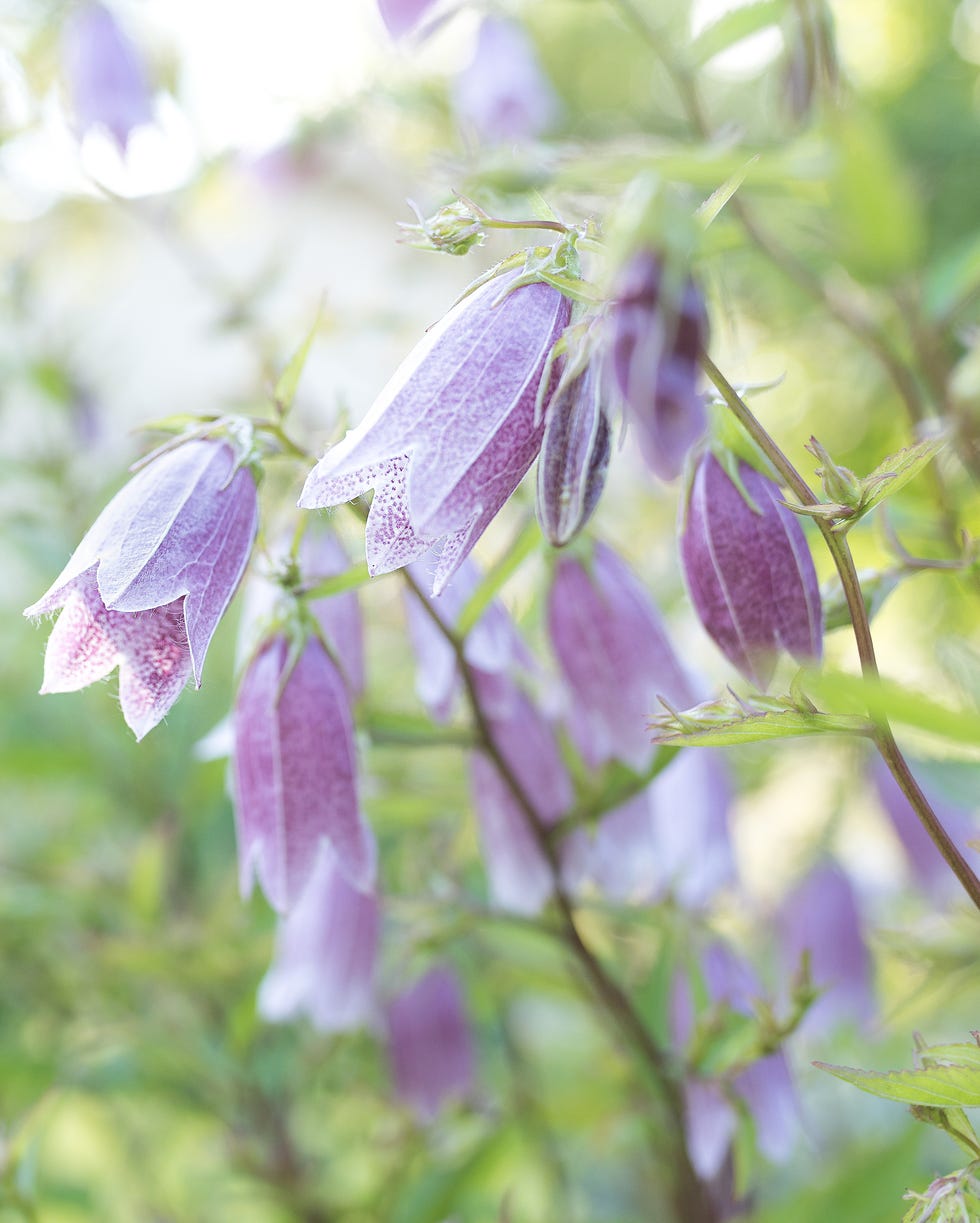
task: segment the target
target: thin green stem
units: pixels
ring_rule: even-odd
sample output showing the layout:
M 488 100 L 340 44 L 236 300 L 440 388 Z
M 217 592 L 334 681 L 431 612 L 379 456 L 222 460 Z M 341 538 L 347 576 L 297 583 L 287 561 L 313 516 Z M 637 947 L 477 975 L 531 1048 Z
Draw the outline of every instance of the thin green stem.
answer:
M 939 851 L 976 907 L 980 910 L 980 881 L 949 836 L 913 776 L 895 740 L 887 719 L 877 718 L 871 737 L 886 764 Z M 820 517 L 816 521 L 838 571 L 849 613 L 863 676 L 876 681 L 879 674 L 868 614 L 855 565 L 845 535 L 834 532 L 830 523 Z M 702 354 L 703 368 L 736 418 L 768 458 L 800 502 L 805 505 L 817 504 L 818 499 L 804 479 L 707 354 Z

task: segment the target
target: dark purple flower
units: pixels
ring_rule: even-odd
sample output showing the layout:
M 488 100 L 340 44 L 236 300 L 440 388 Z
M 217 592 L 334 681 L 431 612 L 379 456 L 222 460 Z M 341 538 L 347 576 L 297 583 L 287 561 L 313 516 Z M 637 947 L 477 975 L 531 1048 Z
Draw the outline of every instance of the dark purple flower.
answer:
M 653 472 L 668 481 L 680 474 L 686 456 L 706 427 L 705 399 L 697 390 L 700 356 L 708 341 L 708 321 L 703 299 L 695 283 L 689 278 L 677 289 L 671 291 L 662 258 L 649 249 L 638 250 L 625 265 L 614 288 L 610 316 L 609 356 L 612 376 L 624 402 L 628 420 L 635 431 L 642 456 Z
M 533 138 L 548 128 L 557 110 L 555 94 L 541 69 L 534 49 L 523 28 L 515 22 L 494 17 L 486 17 L 481 24 L 472 61 L 458 75 L 452 93 L 457 120 L 461 128 L 472 130 L 480 140 L 489 143 L 505 143 Z
M 70 11 L 64 22 L 61 39 L 63 67 L 77 126 L 83 133 L 92 128 L 104 127 L 113 138 L 121 152 L 125 152 L 131 132 L 137 127 L 153 121 L 152 98 L 143 62 L 136 48 L 122 31 L 110 11 L 100 3 L 85 1 Z
M 265 643 L 246 670 L 239 689 L 234 712 L 235 803 L 242 894 L 248 895 L 256 876 L 273 908 L 286 913 L 302 895 L 324 843 L 333 851 L 338 866 L 353 886 L 367 892 L 374 884 L 376 854 L 373 837 L 359 810 L 352 723 L 348 694 L 340 673 L 317 637 L 309 637 L 296 658 L 286 637 L 278 634 Z
M 492 759 L 483 752 L 475 752 L 471 758 L 471 784 L 493 901 L 502 908 L 528 915 L 539 912 L 554 888 L 554 874 L 530 827 L 528 815 L 522 808 Z M 526 794 L 542 826 L 552 824 L 570 807 L 574 792 L 550 726 L 524 693 L 500 676 L 476 676 L 482 704 L 489 712 L 488 720 L 495 745 Z
M 947 897 L 956 884 L 953 874 L 884 762 L 876 754 L 872 764 L 871 773 L 880 802 L 888 816 L 901 843 L 913 875 L 920 887 L 938 900 Z M 972 812 L 948 802 L 937 802 L 935 794 L 930 794 L 930 801 L 943 826 L 959 849 L 970 859 L 977 853 L 968 842 L 977 837 L 980 826 Z
M 640 582 L 611 548 L 598 542 L 587 564 L 572 556 L 562 556 L 557 562 L 548 595 L 547 614 L 550 639 L 573 702 L 572 732 L 584 759 L 593 767 L 615 757 L 638 769 L 645 767 L 654 751 L 647 726 L 661 694 L 684 707 L 694 703 L 690 685 L 672 649 L 654 605 Z
M 370 1023 L 375 1011 L 374 979 L 379 937 L 379 906 L 376 896 L 355 889 L 337 867 L 332 852 L 322 849 L 299 900 L 279 925 L 274 960 L 259 988 L 257 1011 L 268 1021 L 281 1022 L 306 1015 L 317 1030 L 327 1032 L 350 1030 Z
M 471 1033 L 461 989 L 456 975 L 447 966 L 432 969 L 407 990 L 392 1000 L 387 1011 L 389 1050 L 393 1075 L 398 1094 L 423 1122 L 433 1121 L 445 1105 L 452 1100 L 464 1097 L 472 1090 L 474 1077 L 474 1057 Z
M 859 911 L 853 889 L 845 874 L 834 864 L 827 862 L 816 866 L 802 882 L 792 888 L 778 915 L 777 923 L 784 974 L 788 980 L 798 971 L 803 953 L 809 952 L 811 981 L 822 992 L 802 1022 L 809 1032 L 824 1030 L 845 1018 L 863 1024 L 872 1019 L 875 1010 L 870 956 L 862 935 Z
M 402 38 L 418 25 L 427 10 L 433 7 L 434 0 L 378 0 L 378 8 L 390 35 L 396 39 Z
M 799 662 L 819 658 L 822 650 L 822 608 L 814 566 L 799 519 L 783 504 L 778 486 L 747 464 L 739 460 L 737 474 L 754 505 L 750 505 L 713 453 L 706 451 L 697 464 L 688 499 L 680 543 L 682 564 L 692 601 L 705 629 L 721 650 L 746 678 L 765 689 L 772 677 L 778 653 L 785 650 Z
M 422 556 L 437 540 L 444 540 L 432 591 L 439 593 L 522 478 L 539 451 L 544 425 L 534 421 L 537 392 L 549 352 L 569 321 L 570 301 L 545 283 L 534 283 L 506 292 L 517 272 L 491 280 L 458 303 L 413 351 L 382 392 L 364 421 L 321 459 L 308 478 L 299 505 L 309 508 L 339 504 L 373 487 L 375 491 L 366 531 L 367 566 L 373 575 L 394 570 Z
M 139 740 L 166 715 L 192 672 L 198 687 L 209 642 L 241 579 L 257 532 L 258 514 L 255 482 L 248 468 L 236 468 L 232 447 L 218 440 L 194 440 L 159 455 L 135 475 L 101 513 L 50 590 L 24 613 L 32 618 L 64 608 L 48 640 L 41 693 L 76 691 L 120 668 L 120 700 L 124 718 Z
M 560 383 L 547 408 L 546 424 L 537 471 L 537 516 L 543 533 L 554 547 L 564 546 L 578 534 L 594 512 L 605 484 L 611 450 L 610 427 L 604 404 L 604 380 L 598 359 L 593 359 L 577 377 Z

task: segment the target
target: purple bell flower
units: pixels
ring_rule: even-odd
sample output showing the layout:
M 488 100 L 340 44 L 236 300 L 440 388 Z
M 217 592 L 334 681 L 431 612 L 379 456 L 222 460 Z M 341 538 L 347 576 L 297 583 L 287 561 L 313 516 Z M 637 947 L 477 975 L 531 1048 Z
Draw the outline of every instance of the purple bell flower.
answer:
M 474 1055 L 472 1037 L 458 978 L 449 967 L 435 967 L 390 1002 L 387 1014 L 389 1051 L 395 1086 L 398 1094 L 422 1122 L 432 1122 L 450 1101 L 464 1097 L 472 1091 L 474 1079 Z
M 815 867 L 800 884 L 792 888 L 776 919 L 785 978 L 790 979 L 798 970 L 803 952 L 809 952 L 811 982 L 822 992 L 803 1020 L 802 1029 L 812 1033 L 823 1031 L 846 1019 L 863 1024 L 871 1021 L 875 1012 L 870 955 L 861 932 L 861 922 L 855 895 L 847 876 L 834 864 L 827 862 Z
M 335 863 L 332 852 L 323 849 L 294 909 L 279 923 L 274 960 L 259 988 L 257 1009 L 269 1022 L 284 1022 L 305 1014 L 319 1032 L 334 1032 L 351 1030 L 371 1023 L 375 1012 L 375 971 L 379 940 L 380 918 L 377 897 L 353 888 Z
M 471 129 L 482 142 L 493 144 L 516 142 L 533 138 L 549 128 L 557 111 L 556 97 L 540 66 L 533 46 L 523 28 L 517 23 L 495 17 L 486 17 L 481 24 L 473 57 L 469 64 L 457 77 L 452 92 L 453 104 L 459 126 L 464 130 Z
M 375 882 L 376 844 L 358 806 L 353 730 L 348 694 L 342 676 L 317 637 L 309 636 L 297 658 L 292 658 L 290 641 L 278 634 L 265 643 L 246 670 L 239 689 L 234 712 L 234 784 L 241 890 L 247 897 L 257 876 L 271 905 L 280 913 L 288 912 L 303 893 L 324 843 L 334 852 L 337 865 L 353 887 L 369 892 Z
M 506 292 L 517 271 L 490 280 L 456 305 L 425 337 L 390 380 L 364 421 L 321 459 L 308 478 L 299 503 L 306 508 L 337 505 L 373 487 L 375 492 L 366 528 L 366 561 L 372 575 L 394 570 L 422 556 L 437 540 L 444 540 L 432 591 L 439 594 L 481 534 L 517 486 L 540 449 L 544 425 L 534 420 L 537 391 L 550 351 L 569 321 L 570 301 L 545 283 L 534 283 Z
M 152 98 L 144 65 L 136 48 L 119 27 L 111 12 L 101 4 L 86 0 L 68 14 L 62 27 L 61 42 L 63 67 L 77 126 L 83 134 L 91 129 L 101 127 L 110 133 L 121 153 L 125 153 L 132 130 L 153 120 Z
M 249 469 L 236 466 L 232 447 L 218 440 L 193 440 L 159 455 L 138 472 L 100 514 L 49 591 L 23 614 L 33 617 L 63 609 L 48 641 L 41 693 L 76 691 L 120 668 L 120 703 L 125 720 L 139 740 L 165 716 L 192 672 L 198 687 L 209 642 L 243 575 L 257 530 L 258 512 L 255 482 Z
M 686 455 L 705 430 L 707 418 L 704 399 L 697 389 L 700 356 L 708 341 L 708 320 L 702 296 L 693 280 L 687 279 L 676 301 L 666 300 L 663 260 L 653 250 L 638 250 L 624 266 L 614 290 L 610 314 L 609 356 L 612 377 L 623 399 L 627 417 L 636 434 L 640 452 L 650 469 L 664 480 L 672 480 L 681 472 Z
M 599 360 L 593 359 L 578 376 L 566 383 L 560 383 L 548 406 L 545 428 L 537 470 L 537 517 L 543 533 L 553 546 L 560 547 L 570 542 L 586 524 L 596 508 L 605 484 L 611 450 L 610 427 L 604 404 L 604 380 Z
M 427 11 L 433 6 L 434 0 L 377 0 L 380 14 L 391 37 L 400 40 L 417 26 Z
M 541 910 L 554 889 L 553 869 L 541 851 L 528 824 L 527 817 L 491 758 L 480 751 L 471 756 L 471 785 L 493 902 L 501 908 L 531 916 Z M 524 693 L 500 676 L 477 676 L 477 686 L 495 744 L 525 792 L 543 825 L 554 824 L 569 808 L 575 795 L 550 726 Z
M 674 653 L 654 605 L 636 577 L 611 548 L 598 542 L 589 563 L 564 555 L 557 562 L 548 596 L 547 611 L 550 640 L 573 701 L 574 715 L 570 728 L 585 761 L 593 768 L 614 757 L 639 770 L 648 765 L 654 751 L 647 725 L 661 694 L 685 708 L 694 702 L 690 685 Z
M 798 517 L 783 505 L 779 488 L 744 461 L 738 464 L 739 477 L 756 508 L 751 507 L 714 455 L 706 451 L 697 464 L 689 495 L 680 542 L 681 560 L 692 602 L 709 636 L 746 679 L 765 689 L 773 676 L 777 654 L 784 649 L 800 662 L 819 658 L 822 651 L 822 607 L 813 561 Z

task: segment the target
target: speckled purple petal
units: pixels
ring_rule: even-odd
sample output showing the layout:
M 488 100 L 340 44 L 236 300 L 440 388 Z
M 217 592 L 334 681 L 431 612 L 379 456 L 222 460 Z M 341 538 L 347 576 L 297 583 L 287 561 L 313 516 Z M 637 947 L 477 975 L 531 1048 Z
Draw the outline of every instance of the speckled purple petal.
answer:
M 393 1077 L 398 1094 L 422 1122 L 432 1122 L 449 1102 L 465 1097 L 472 1091 L 474 1080 L 474 1055 L 472 1038 L 461 987 L 455 973 L 446 966 L 432 969 L 407 990 L 392 999 L 387 1011 L 388 1045 Z
M 764 689 L 770 683 L 779 651 L 785 650 L 799 661 L 819 658 L 822 650 L 822 614 L 818 584 L 812 559 L 799 520 L 781 503 L 779 488 L 745 463 L 739 463 L 739 474 L 759 513 L 752 509 L 712 453 L 704 454 L 696 467 L 681 537 L 681 559 L 692 602 L 708 634 L 745 677 Z
M 260 1016 L 277 1023 L 306 1015 L 319 1032 L 348 1031 L 371 1023 L 375 1014 L 375 970 L 380 930 L 379 906 L 376 896 L 354 889 L 336 865 L 331 851 L 322 848 L 315 867 L 293 909 L 280 923 L 273 962 L 259 988 L 257 1006 Z
M 241 889 L 248 896 L 256 876 L 274 909 L 286 913 L 302 894 L 324 841 L 333 850 L 338 866 L 352 885 L 364 891 L 372 889 L 375 873 L 375 844 L 358 806 L 352 723 L 344 680 L 318 640 L 309 638 L 293 668 L 286 674 L 289 646 L 284 636 L 271 639 L 255 657 L 242 680 L 235 706 L 235 791 Z
M 690 684 L 673 652 L 656 609 L 642 585 L 610 547 L 598 543 L 588 567 L 571 555 L 559 558 L 548 595 L 547 615 L 550 639 L 577 713 L 570 726 L 584 759 L 593 767 L 615 757 L 639 770 L 646 766 L 654 751 L 647 725 L 661 694 L 684 708 L 695 701 Z

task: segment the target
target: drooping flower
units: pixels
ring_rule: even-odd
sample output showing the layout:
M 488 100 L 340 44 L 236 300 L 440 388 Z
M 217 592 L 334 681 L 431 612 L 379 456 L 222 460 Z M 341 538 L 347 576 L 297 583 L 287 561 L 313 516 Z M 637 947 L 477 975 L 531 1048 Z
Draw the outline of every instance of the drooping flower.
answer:
M 433 7 L 434 0 L 377 0 L 380 14 L 392 38 L 399 39 L 412 31 L 420 22 L 427 11 Z
M 947 897 L 956 885 L 955 877 L 884 762 L 876 754 L 871 767 L 871 774 L 879 800 L 890 820 L 901 843 L 914 878 L 922 889 L 937 899 Z M 934 791 L 929 796 L 931 804 L 946 831 L 960 850 L 970 860 L 977 852 L 968 842 L 980 835 L 980 821 L 964 807 L 945 801 L 939 802 Z
M 434 719 L 442 722 L 448 718 L 461 681 L 455 653 L 433 618 L 450 628 L 455 627 L 461 612 L 479 583 L 480 571 L 473 559 L 467 558 L 458 569 L 453 579 L 438 598 L 430 598 L 426 608 L 412 591 L 406 592 L 405 602 L 409 635 L 416 658 L 416 693 Z M 534 663 L 507 611 L 498 600 L 493 600 L 467 635 L 464 644 L 464 657 L 469 665 L 486 676 L 506 673 L 518 666 L 526 668 Z M 414 562 L 410 568 L 421 585 L 428 585 L 429 572 L 423 562 Z
M 530 915 L 539 912 L 554 889 L 554 873 L 534 835 L 528 816 L 492 758 L 481 750 L 471 756 L 471 789 L 480 827 L 482 848 L 494 904 L 513 912 Z M 525 694 L 504 677 L 476 675 L 477 687 L 495 746 L 520 785 L 543 827 L 552 824 L 569 809 L 574 792 L 551 727 Z
M 133 129 L 153 121 L 152 97 L 144 64 L 137 49 L 121 29 L 110 11 L 102 4 L 85 0 L 70 11 L 62 27 L 61 44 L 63 66 L 76 124 L 81 133 L 101 127 L 109 132 L 121 152 L 125 152 Z
M 834 864 L 825 862 L 817 865 L 800 884 L 792 887 L 776 918 L 785 979 L 790 979 L 799 969 L 804 952 L 809 954 L 810 978 L 820 994 L 800 1025 L 811 1033 L 826 1029 L 845 1019 L 864 1024 L 873 1018 L 874 1004 L 870 955 L 862 935 L 860 916 L 854 891 L 845 874 Z
M 661 695 L 686 707 L 694 702 L 690 685 L 672 649 L 654 605 L 637 578 L 611 548 L 598 542 L 587 565 L 574 556 L 562 556 L 557 562 L 548 595 L 547 609 L 549 637 L 574 704 L 570 728 L 583 757 L 593 768 L 614 757 L 637 769 L 644 768 L 654 751 L 647 725 Z
M 612 377 L 623 399 L 628 420 L 637 437 L 640 452 L 650 469 L 664 480 L 672 480 L 680 473 L 686 456 L 705 429 L 707 417 L 704 398 L 698 391 L 699 358 L 708 340 L 708 321 L 703 299 L 694 281 L 688 277 L 677 290 L 670 287 L 662 258 L 650 249 L 639 249 L 625 264 L 614 287 L 610 315 L 609 356 Z
M 331 506 L 351 499 L 373 486 L 375 491 L 366 529 L 366 561 L 372 575 L 391 571 L 421 557 L 436 541 L 444 539 L 432 592 L 439 593 L 522 478 L 539 451 L 544 422 L 535 423 L 535 404 L 547 357 L 569 320 L 569 300 L 545 283 L 531 283 L 507 292 L 518 272 L 511 272 L 489 281 L 458 303 L 420 342 L 383 390 L 364 421 L 321 459 L 308 478 L 299 503 L 304 508 Z
M 779 487 L 748 464 L 739 460 L 738 474 L 751 505 L 713 454 L 706 451 L 697 464 L 688 499 L 680 542 L 681 560 L 692 602 L 704 627 L 719 648 L 746 678 L 764 689 L 771 679 L 779 652 L 787 651 L 799 662 L 819 658 L 822 650 L 822 609 L 814 564 L 799 520 L 782 502 Z
M 259 525 L 256 489 L 251 471 L 237 466 L 231 446 L 219 440 L 188 441 L 155 458 L 129 481 L 98 517 L 49 591 L 24 614 L 33 617 L 63 609 L 47 643 L 42 693 L 77 691 L 119 667 L 122 715 L 139 740 L 160 721 L 174 704 L 191 672 L 198 687 L 209 642 L 240 581 Z
M 271 905 L 280 913 L 289 911 L 302 894 L 324 843 L 333 851 L 337 866 L 353 886 L 365 892 L 373 888 L 376 856 L 373 837 L 359 810 L 352 722 L 348 694 L 340 672 L 317 637 L 309 635 L 296 658 L 285 635 L 276 634 L 263 645 L 246 670 L 239 689 L 234 712 L 234 784 L 241 890 L 247 897 L 257 877 Z
M 321 849 L 315 866 L 295 906 L 280 922 L 273 961 L 259 988 L 257 1009 L 270 1022 L 283 1022 L 306 1015 L 318 1032 L 348 1031 L 370 1023 L 375 1013 L 375 969 L 379 938 L 379 904 L 375 895 L 352 888 L 329 850 Z
M 433 1121 L 449 1101 L 465 1097 L 472 1090 L 474 1078 L 474 1057 L 472 1037 L 459 981 L 452 969 L 442 966 L 433 968 L 406 990 L 391 1001 L 387 1013 L 389 1050 L 393 1076 L 398 1094 L 423 1122 Z
M 523 28 L 513 21 L 487 16 L 481 23 L 472 60 L 458 75 L 452 91 L 453 104 L 458 124 L 465 131 L 471 131 L 483 142 L 497 144 L 525 140 L 537 136 L 550 126 L 557 111 L 557 101 L 553 90 L 542 70 L 533 46 Z
M 611 450 L 610 428 L 605 406 L 604 378 L 599 359 L 592 359 L 578 376 L 560 383 L 548 406 L 545 429 L 537 471 L 537 517 L 543 533 L 554 547 L 565 546 L 580 532 L 595 510 L 604 488 Z

